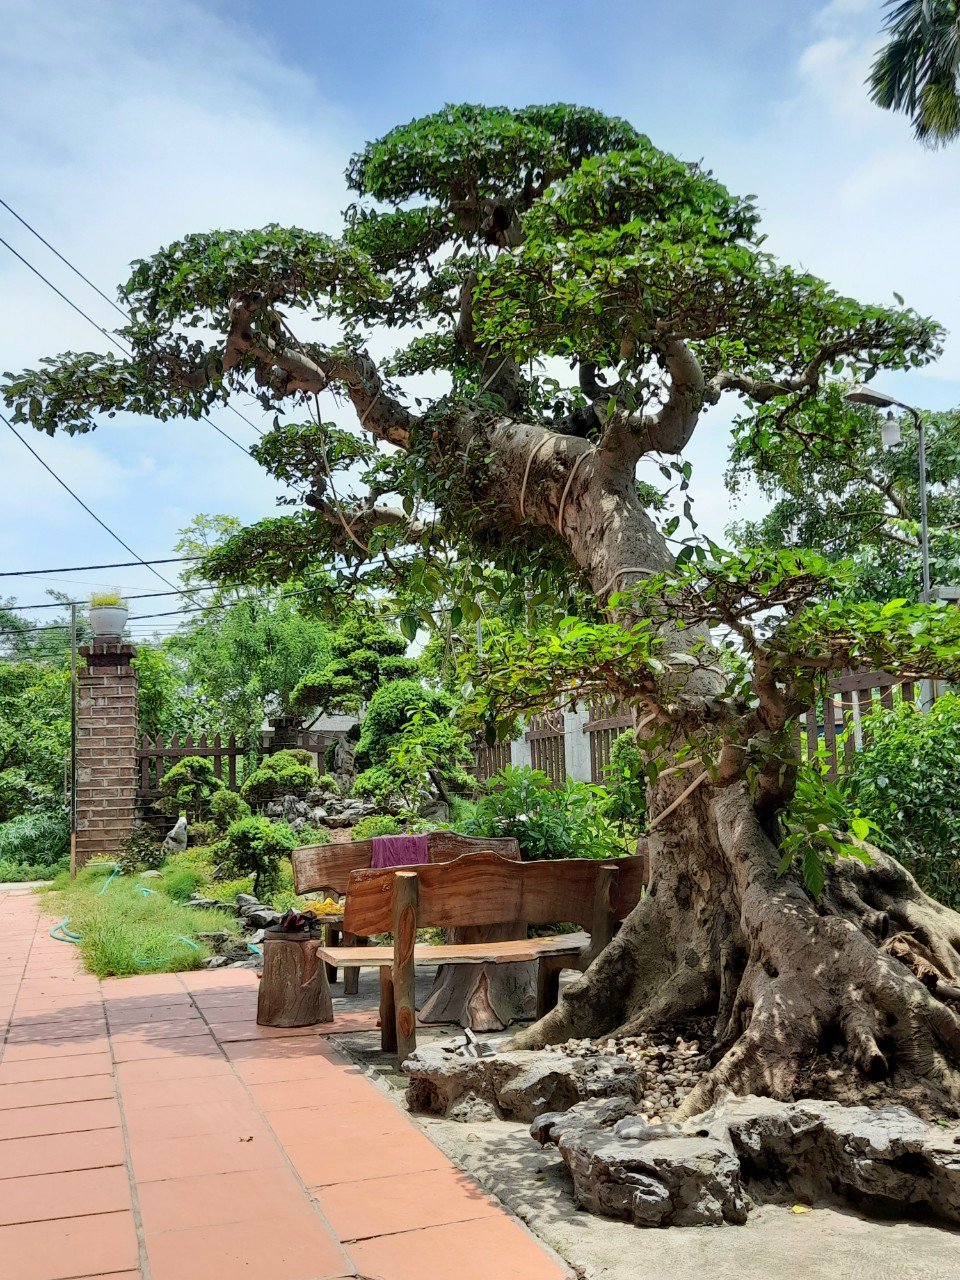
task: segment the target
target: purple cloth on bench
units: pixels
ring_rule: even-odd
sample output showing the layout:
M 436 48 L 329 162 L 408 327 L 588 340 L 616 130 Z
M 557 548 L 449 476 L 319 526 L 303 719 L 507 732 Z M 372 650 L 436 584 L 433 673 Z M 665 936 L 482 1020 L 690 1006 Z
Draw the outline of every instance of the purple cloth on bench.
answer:
M 425 864 L 429 862 L 428 839 L 426 834 L 406 834 L 389 836 L 373 837 L 372 844 L 371 869 L 383 869 Z

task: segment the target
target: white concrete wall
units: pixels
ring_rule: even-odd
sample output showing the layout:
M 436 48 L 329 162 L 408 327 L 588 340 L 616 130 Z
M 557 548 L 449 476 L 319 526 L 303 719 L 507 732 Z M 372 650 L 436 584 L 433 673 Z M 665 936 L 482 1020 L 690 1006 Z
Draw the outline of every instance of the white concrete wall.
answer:
M 574 711 L 564 711 L 564 745 L 565 763 L 567 776 L 575 780 L 586 782 L 591 782 L 591 768 L 589 744 L 589 735 L 582 730 L 590 717 L 586 706 L 579 704 Z

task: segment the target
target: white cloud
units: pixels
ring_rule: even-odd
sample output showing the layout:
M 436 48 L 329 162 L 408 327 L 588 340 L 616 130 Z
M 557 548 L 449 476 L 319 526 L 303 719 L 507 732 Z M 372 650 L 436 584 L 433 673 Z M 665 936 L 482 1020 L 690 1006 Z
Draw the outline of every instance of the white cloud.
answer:
M 0 165 L 5 175 L 4 198 L 111 296 L 131 261 L 192 230 L 275 221 L 335 229 L 347 197 L 341 171 L 357 139 L 311 78 L 280 62 L 241 24 L 229 25 L 190 0 L 122 3 L 117 0 L 45 0 L 40 17 L 35 0 L 0 0 L 2 104 L 0 108 Z M 155 424 L 123 417 L 105 421 L 92 436 L 48 440 L 25 428 L 29 441 L 96 511 L 142 555 L 166 554 L 179 528 L 198 511 L 227 511 L 252 520 L 272 508 L 277 487 L 256 464 L 202 423 Z M 1 426 L 0 463 L 4 469 L 5 501 L 0 511 L 0 561 L 15 568 L 128 559 Z M 56 351 L 107 349 L 107 342 L 0 246 L 0 369 L 18 370 Z M 1 208 L 0 233 L 103 326 L 120 319 Z M 224 410 L 216 418 L 225 430 L 247 445 L 255 438 L 249 427 Z M 148 570 L 121 571 L 127 590 L 160 588 Z M 256 422 L 260 411 L 239 405 Z

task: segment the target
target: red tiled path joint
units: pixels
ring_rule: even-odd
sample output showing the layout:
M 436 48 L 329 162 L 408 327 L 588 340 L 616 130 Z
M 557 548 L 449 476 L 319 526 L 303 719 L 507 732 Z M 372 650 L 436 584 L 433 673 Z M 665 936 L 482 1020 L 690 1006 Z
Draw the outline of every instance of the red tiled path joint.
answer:
M 75 950 L 51 939 L 33 893 L 15 890 L 0 894 L 0 1280 L 222 1280 L 269 1275 L 285 1280 L 319 1280 L 358 1276 L 387 1280 L 561 1280 L 567 1273 L 519 1224 L 448 1160 L 394 1104 L 318 1033 L 264 1031 L 255 1024 L 256 978 L 244 969 L 99 981 L 85 974 Z M 352 1014 L 324 1030 L 373 1028 L 373 1016 Z

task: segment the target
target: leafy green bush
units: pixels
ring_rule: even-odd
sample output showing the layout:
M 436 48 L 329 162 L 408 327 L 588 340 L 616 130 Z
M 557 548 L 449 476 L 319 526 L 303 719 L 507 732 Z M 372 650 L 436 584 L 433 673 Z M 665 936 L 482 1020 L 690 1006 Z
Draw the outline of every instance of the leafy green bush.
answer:
M 240 794 L 225 788 L 214 795 L 210 802 L 210 818 L 217 832 L 224 834 L 232 823 L 250 815 L 250 807 Z
M 627 851 L 615 828 L 600 812 L 608 796 L 603 788 L 567 779 L 563 786 L 556 786 L 545 773 L 525 767 L 507 766 L 501 773 L 490 779 L 487 791 L 477 802 L 474 813 L 455 825 L 455 829 L 469 836 L 516 837 L 524 860 L 538 860 L 582 857 L 599 859 L 624 855 Z
M 204 892 L 211 884 L 219 846 L 207 846 L 188 849 L 167 858 L 161 868 L 160 889 L 175 901 L 186 901 L 195 893 Z
M 69 857 L 53 864 L 37 864 L 21 862 L 12 862 L 0 861 L 0 883 L 20 883 L 25 881 L 44 880 L 49 880 L 58 876 L 61 872 L 69 870 Z
M 392 771 L 383 766 L 377 766 L 366 769 L 355 778 L 351 794 L 359 798 L 370 799 L 379 804 L 384 803 L 387 799 L 396 794 L 397 786 L 397 780 Z
M 200 821 L 208 817 L 210 812 L 210 803 L 213 795 L 224 788 L 224 783 L 215 775 L 213 763 L 209 757 L 189 756 L 180 760 L 165 773 L 160 782 L 160 787 L 165 811 L 171 814 L 186 813 L 188 820 Z
M 240 876 L 253 875 L 253 892 L 257 894 L 275 892 L 281 885 L 280 861 L 291 853 L 297 844 L 297 836 L 286 823 L 272 823 L 266 818 L 253 816 L 241 819 L 230 826 L 225 841 L 225 867 L 231 873 Z
M 296 750 L 283 750 L 265 758 L 258 767 L 243 784 L 241 792 L 244 799 L 255 804 L 261 804 L 268 800 L 285 795 L 304 796 L 318 785 L 319 775 L 308 752 Z
M 925 713 L 903 701 L 891 710 L 878 710 L 863 720 L 865 743 L 843 784 L 864 815 L 876 823 L 881 832 L 876 841 L 901 861 L 915 876 L 926 892 L 955 909 L 960 909 L 960 694 L 945 694 Z
M 146 823 L 138 823 L 120 843 L 116 853 L 116 864 L 121 874 L 132 874 L 142 869 L 157 869 L 163 862 L 162 843 L 154 829 Z
M 329 773 L 324 773 L 317 778 L 316 786 L 319 790 L 336 795 L 340 795 L 340 788 L 335 778 Z
M 617 824 L 622 834 L 639 832 L 643 828 L 646 812 L 646 788 L 647 782 L 644 756 L 637 745 L 633 732 L 629 730 L 616 737 L 611 747 L 610 760 L 604 771 L 607 796 L 600 806 L 602 814 Z
M 0 862 L 11 864 L 21 863 L 26 865 L 49 867 L 69 857 L 70 840 L 68 816 L 61 808 L 37 809 L 21 814 L 0 825 Z
M 401 827 L 397 819 L 389 815 L 372 815 L 361 819 L 353 828 L 351 834 L 351 840 L 355 841 L 371 839 L 378 836 L 392 835 L 400 833 Z

